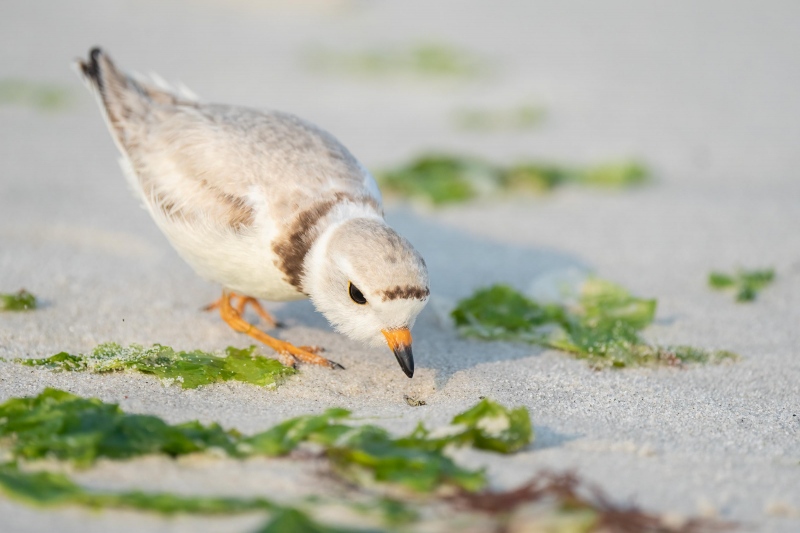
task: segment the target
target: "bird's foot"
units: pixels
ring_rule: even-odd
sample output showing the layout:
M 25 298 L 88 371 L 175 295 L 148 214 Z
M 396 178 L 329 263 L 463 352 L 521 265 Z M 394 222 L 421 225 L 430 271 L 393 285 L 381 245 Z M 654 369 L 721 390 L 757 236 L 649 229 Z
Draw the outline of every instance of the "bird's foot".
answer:
M 318 355 L 319 353 L 324 351 L 324 348 L 317 346 L 300 346 L 298 347 L 283 341 L 278 341 L 282 343 L 282 351 L 278 350 L 281 353 L 287 354 L 299 362 L 324 366 L 334 369 L 345 369 L 342 365 Z
M 233 305 L 232 300 L 237 297 L 239 300 L 235 307 L 236 312 L 243 317 L 247 306 L 251 305 L 254 310 L 269 326 L 273 328 L 283 326 L 267 311 L 266 311 L 257 299 L 252 297 L 241 295 L 236 293 L 230 292 L 227 297 L 229 301 L 229 305 Z M 226 295 L 224 292 L 222 297 L 216 301 L 203 307 L 202 311 L 211 311 L 219 308 L 222 313 L 221 307 Z
M 345 369 L 342 365 L 318 355 L 323 349 L 317 346 L 304 346 L 298 347 L 286 342 L 268 335 L 243 319 L 242 314 L 244 307 L 241 300 L 235 309 L 230 301 L 235 297 L 246 298 L 224 290 L 222 297 L 210 309 L 218 308 L 223 319 L 230 327 L 236 331 L 244 333 L 265 344 L 277 352 L 280 361 L 287 366 L 295 367 L 297 362 L 325 366 L 335 369 Z
M 298 348 L 307 352 L 309 352 L 313 354 L 319 354 L 325 352 L 325 348 L 321 346 L 315 345 L 302 345 L 298 347 Z

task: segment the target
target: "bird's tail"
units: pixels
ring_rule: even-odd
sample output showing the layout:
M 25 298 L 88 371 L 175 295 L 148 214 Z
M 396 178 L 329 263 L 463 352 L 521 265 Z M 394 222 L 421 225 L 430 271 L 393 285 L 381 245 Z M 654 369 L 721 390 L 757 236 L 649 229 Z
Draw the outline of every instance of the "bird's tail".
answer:
M 108 55 L 96 46 L 91 49 L 87 60 L 79 60 L 75 63 L 78 72 L 92 92 L 96 95 L 113 136 L 122 150 L 127 144 L 126 131 L 129 135 L 137 129 L 136 125 L 142 123 L 149 114 L 155 112 L 159 105 L 195 105 L 197 97 L 185 86 L 172 87 L 156 75 L 152 75 L 152 80 L 132 76 L 118 70 Z
M 97 97 L 112 134 L 122 150 L 127 144 L 126 132 L 131 131 L 131 126 L 142 121 L 150 111 L 153 101 L 146 89 L 132 78 L 117 69 L 109 57 L 99 47 L 91 48 L 87 61 L 78 60 L 76 64 L 78 72 L 91 90 Z

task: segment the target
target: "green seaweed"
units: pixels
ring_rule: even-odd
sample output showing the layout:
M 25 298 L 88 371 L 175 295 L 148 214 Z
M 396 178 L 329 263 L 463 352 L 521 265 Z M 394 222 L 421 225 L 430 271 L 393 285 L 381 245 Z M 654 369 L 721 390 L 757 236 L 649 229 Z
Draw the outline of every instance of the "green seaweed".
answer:
M 481 489 L 486 483 L 484 472 L 465 469 L 455 464 L 444 452 L 447 446 L 464 446 L 502 453 L 510 453 L 530 444 L 533 434 L 527 409 L 521 408 L 510 410 L 485 398 L 473 408 L 455 417 L 451 423 L 456 430 L 441 438 L 433 437 L 429 430 L 420 425 L 409 436 L 394 438 L 385 429 L 371 425 L 354 426 L 345 423 L 350 412 L 339 409 L 328 410 L 321 415 L 307 415 L 286 421 L 267 431 L 245 439 L 243 444 L 250 453 L 269 455 L 284 455 L 305 441 L 321 445 L 335 470 L 341 475 L 359 484 L 368 484 L 373 482 L 394 484 L 418 492 L 430 492 L 446 484 L 469 491 Z
M 686 363 L 707 363 L 736 358 L 735 353 L 719 350 L 706 350 L 685 346 L 654 346 L 643 340 L 639 332 L 653 322 L 657 301 L 634 297 L 625 289 L 607 281 L 591 278 L 583 284 L 578 300 L 571 303 L 540 303 L 525 296 L 507 285 L 497 285 L 476 291 L 471 297 L 461 300 L 451 314 L 462 335 L 489 340 L 503 340 L 527 342 L 568 352 L 580 359 L 586 359 L 594 368 L 652 365 L 674 366 Z
M 491 184 L 497 180 L 495 169 L 480 160 L 463 158 L 458 159 L 443 155 L 431 154 L 420 158 L 405 166 L 379 173 L 376 176 L 383 189 L 387 192 L 414 199 L 428 201 L 436 205 L 467 201 L 477 196 L 481 183 Z
M 712 272 L 708 278 L 708 283 L 711 288 L 717 290 L 725 290 L 732 289 L 735 293 L 735 298 L 737 302 L 749 302 L 755 300 L 759 292 L 774 281 L 774 269 L 748 270 L 739 269 L 733 274 L 728 274 L 717 272 Z
M 419 157 L 407 164 L 376 172 L 376 179 L 385 192 L 438 205 L 463 202 L 479 197 L 504 192 L 526 192 L 543 193 L 567 184 L 609 188 L 623 188 L 639 185 L 649 180 L 649 173 L 642 164 L 634 161 L 609 162 L 583 168 L 530 161 L 504 167 L 475 158 L 444 154 L 428 154 Z
M 345 475 L 358 483 L 378 480 L 425 492 L 442 485 L 444 473 L 458 480 L 442 498 L 409 499 L 372 498 L 355 503 L 345 499 L 307 498 L 296 507 L 278 504 L 264 498 L 180 495 L 136 490 L 113 491 L 84 488 L 62 473 L 21 469 L 16 462 L 0 464 L 0 492 L 13 500 L 44 508 L 74 505 L 97 509 L 129 509 L 168 515 L 179 513 L 215 515 L 262 511 L 270 517 L 258 532 L 354 533 L 358 530 L 320 523 L 305 512 L 320 503 L 344 504 L 357 511 L 374 515 L 390 530 L 419 522 L 421 516 L 408 506 L 437 506 L 462 513 L 482 513 L 497 530 L 507 529 L 520 518 L 532 526 L 540 526 L 549 531 L 598 531 L 601 525 L 615 524 L 620 530 L 695 533 L 721 530 L 710 522 L 694 518 L 676 527 L 666 525 L 659 516 L 644 512 L 632 506 L 618 507 L 596 489 L 583 490 L 575 474 L 539 473 L 522 486 L 501 493 L 486 487 L 483 471 L 471 471 L 458 467 L 443 455 L 446 447 L 465 446 L 508 453 L 524 448 L 532 439 L 529 415 L 524 408 L 510 410 L 486 399 L 455 417 L 445 432 L 431 432 L 420 425 L 406 437 L 392 438 L 384 430 L 368 425 L 353 425 L 346 410 L 332 409 L 320 415 L 308 415 L 285 421 L 268 432 L 244 438 L 234 431 L 223 432 L 219 449 L 238 457 L 265 451 L 268 455 L 284 455 L 306 441 L 320 445 L 338 473 L 345 468 Z M 94 399 L 87 400 L 49 388 L 35 398 L 14 398 L 0 405 L 0 445 L 12 444 L 11 454 L 20 459 L 32 440 L 36 446 L 52 435 L 53 441 L 70 440 L 74 443 L 57 449 L 93 448 L 100 439 L 85 437 L 102 431 L 108 420 L 97 419 L 97 411 L 111 413 L 113 419 L 126 418 L 132 428 L 142 421 L 141 415 L 124 415 L 117 406 Z M 150 423 L 149 428 L 159 435 L 166 428 L 181 428 Z M 519 509 L 536 509 L 536 515 L 517 515 Z M 99 455 L 85 452 L 75 454 L 81 458 Z M 145 447 L 136 452 L 152 453 L 152 447 Z M 91 412 L 88 418 L 81 417 L 83 409 Z M 71 433 L 62 431 L 65 423 L 71 427 Z M 130 436 L 137 442 L 136 431 L 122 437 Z
M 645 183 L 649 178 L 649 172 L 641 163 L 634 161 L 626 161 L 615 161 L 591 166 L 577 172 L 577 177 L 576 181 L 581 184 L 610 188 L 620 188 L 634 186 Z
M 68 505 L 75 505 L 97 509 L 126 509 L 151 512 L 164 515 L 173 515 L 179 513 L 211 515 L 226 515 L 257 511 L 269 512 L 271 516 L 260 532 L 342 533 L 362 531 L 328 526 L 315 521 L 307 514 L 295 508 L 282 506 L 264 498 L 219 497 L 209 496 L 183 496 L 170 493 L 153 493 L 141 491 L 131 491 L 117 492 L 86 489 L 78 485 L 63 474 L 44 471 L 36 472 L 25 472 L 13 463 L 0 464 L 0 492 L 10 498 L 25 504 L 41 507 L 56 507 Z
M 729 530 L 725 525 L 702 519 L 690 519 L 677 526 L 667 525 L 660 516 L 644 512 L 633 506 L 620 507 L 611 503 L 607 496 L 596 489 L 585 491 L 574 475 L 541 473 L 520 487 L 507 492 L 485 491 L 476 493 L 460 492 L 443 500 L 461 513 L 480 513 L 491 516 L 496 530 L 507 530 L 510 523 L 519 524 L 521 518 L 526 526 L 534 530 L 575 533 L 600 531 L 603 525 L 615 524 L 614 531 L 697 533 Z M 265 498 L 254 498 L 181 495 L 140 491 L 112 491 L 83 488 L 62 473 L 23 470 L 14 463 L 0 464 L 0 493 L 15 501 L 40 508 L 54 508 L 72 505 L 96 509 L 123 509 L 149 512 L 169 516 L 180 513 L 206 515 L 227 515 L 258 511 L 269 513 L 269 520 L 256 532 L 339 533 L 366 533 L 379 531 L 375 529 L 355 529 L 321 523 L 296 507 L 277 504 Z M 377 511 L 386 527 L 380 531 L 408 530 L 402 526 L 419 524 L 420 516 L 401 501 L 381 498 L 370 502 L 331 501 L 345 504 L 357 511 L 373 514 Z M 318 498 L 308 498 L 301 507 L 312 510 Z M 417 501 L 416 506 L 442 503 L 442 501 Z M 519 509 L 535 510 L 535 514 L 516 515 Z
M 420 517 L 420 513 L 416 510 L 408 505 L 403 501 L 387 497 L 381 497 L 376 500 L 368 502 L 354 502 L 351 507 L 356 511 L 368 516 L 377 516 L 384 523 L 391 526 L 400 526 L 410 524 L 418 521 Z
M 442 447 L 453 445 L 470 446 L 478 449 L 508 454 L 521 450 L 531 442 L 533 433 L 528 410 L 522 407 L 510 410 L 497 403 L 484 398 L 474 406 L 466 411 L 455 416 L 451 424 L 464 429 L 438 440 Z
M 72 101 L 71 92 L 64 87 L 53 83 L 42 83 L 19 79 L 1 79 L 0 84 L 0 105 L 7 105 L 26 106 L 41 110 L 50 112 L 63 110 L 69 106 Z
M 483 75 L 489 70 L 484 60 L 458 48 L 446 44 L 433 42 L 423 42 L 405 48 L 379 49 L 357 52 L 345 52 L 319 48 L 306 52 L 306 64 L 314 70 L 375 77 L 385 77 L 393 75 L 408 75 L 427 78 L 471 78 Z
M 237 455 L 236 444 L 240 438 L 237 432 L 224 430 L 217 424 L 203 425 L 196 421 L 172 425 L 155 416 L 124 413 L 117 404 L 110 404 L 95 398 L 85 399 L 61 390 L 47 388 L 37 396 L 30 398 L 13 398 L 0 405 L 0 440 L 15 458 L 30 459 L 52 458 L 71 461 L 82 466 L 88 466 L 98 458 L 123 459 L 154 453 L 163 453 L 174 457 L 218 448 L 230 455 Z
M 544 110 L 540 107 L 529 104 L 524 104 L 510 109 L 459 109 L 453 113 L 453 122 L 458 129 L 487 132 L 498 131 L 519 131 L 532 129 L 539 125 L 545 116 Z
M 124 459 L 148 454 L 163 453 L 174 457 L 214 449 L 233 457 L 285 455 L 307 442 L 321 447 L 337 472 L 359 483 L 390 483 L 418 492 L 430 492 L 446 484 L 466 490 L 478 490 L 485 485 L 485 474 L 458 466 L 444 453 L 447 446 L 463 446 L 509 454 L 527 445 L 533 437 L 529 416 L 524 408 L 510 410 L 486 399 L 452 420 L 453 430 L 445 437 L 435 437 L 421 425 L 405 437 L 392 437 L 385 429 L 371 425 L 354 425 L 349 412 L 343 409 L 330 409 L 318 415 L 305 415 L 285 421 L 266 431 L 246 437 L 233 430 L 224 430 L 217 424 L 203 425 L 196 421 L 171 426 L 156 416 L 125 414 L 117 404 L 105 403 L 98 399 L 84 399 L 60 390 L 48 388 L 34 398 L 13 398 L 0 405 L 0 441 L 16 460 L 51 458 L 71 461 L 81 466 L 91 465 L 97 458 Z
M 249 454 L 272 456 L 286 455 L 303 443 L 312 442 L 326 447 L 330 446 L 344 433 L 351 430 L 351 426 L 344 423 L 350 418 L 350 411 L 339 408 L 331 408 L 318 415 L 304 415 L 287 420 L 265 431 L 243 439 L 239 449 Z
M 347 411 L 339 409 L 329 410 L 321 415 L 308 415 L 286 421 L 267 431 L 244 440 L 245 449 L 254 453 L 269 455 L 283 455 L 294 449 L 302 442 L 312 442 L 322 446 L 335 469 L 343 476 L 360 483 L 383 482 L 402 486 L 416 492 L 430 492 L 443 485 L 451 485 L 467 490 L 477 490 L 485 484 L 483 472 L 467 470 L 458 466 L 443 453 L 446 446 L 465 446 L 502 453 L 511 453 L 528 444 L 533 437 L 528 412 L 523 408 L 509 410 L 485 398 L 473 408 L 455 417 L 451 423 L 460 430 L 441 438 L 434 438 L 424 426 L 419 426 L 408 436 L 395 438 L 382 428 L 370 425 L 354 426 L 344 423 L 349 415 Z
M 375 482 L 394 485 L 416 492 L 427 493 L 444 486 L 454 487 L 469 491 L 480 490 L 486 483 L 484 472 L 467 469 L 456 465 L 453 460 L 446 456 L 436 441 L 429 439 L 425 431 L 397 439 L 391 437 L 386 430 L 375 426 L 367 425 L 352 430 L 344 435 L 328 449 L 326 453 L 337 473 L 347 479 L 360 485 L 369 485 Z
M 149 348 L 134 344 L 128 347 L 122 347 L 115 343 L 105 343 L 96 347 L 91 354 L 75 355 L 62 352 L 46 358 L 15 359 L 17 363 L 63 371 L 86 371 L 100 373 L 132 370 L 157 376 L 167 384 L 178 383 L 182 388 L 189 389 L 220 382 L 234 380 L 269 388 L 274 388 L 287 377 L 297 372 L 293 369 L 285 366 L 276 360 L 255 355 L 255 346 L 243 349 L 228 347 L 223 357 L 196 350 L 188 352 L 176 351 L 170 347 L 156 344 Z
M 500 175 L 499 185 L 501 189 L 513 191 L 523 191 L 535 193 L 545 193 L 571 182 L 577 181 L 574 171 L 563 167 L 546 163 L 528 162 L 514 165 L 504 170 Z
M 277 512 L 262 528 L 259 529 L 254 533 L 347 533 L 351 532 L 368 533 L 367 530 L 360 529 L 356 530 L 345 528 L 330 526 L 321 524 L 313 520 L 308 514 L 293 508 L 284 508 Z
M 0 490 L 7 496 L 23 503 L 40 506 L 78 505 L 95 508 L 112 508 L 144 510 L 169 515 L 178 513 L 223 514 L 239 513 L 256 510 L 273 511 L 282 507 L 262 498 L 207 497 L 203 496 L 182 496 L 166 493 L 150 493 L 139 491 L 119 492 L 97 491 L 85 489 L 76 484 L 63 474 L 45 471 L 27 472 L 20 469 L 13 463 L 0 464 Z
M 22 289 L 16 293 L 0 293 L 0 311 L 22 311 L 33 310 L 37 308 L 37 300 L 35 296 L 24 289 Z
M 458 466 L 446 455 L 445 450 L 450 447 L 465 447 L 507 454 L 520 450 L 532 441 L 533 433 L 528 412 L 525 408 L 509 409 L 487 399 L 483 399 L 472 408 L 454 417 L 445 436 L 439 437 L 420 424 L 414 431 L 405 437 L 393 438 L 384 429 L 368 425 L 355 428 L 339 436 L 328 449 L 327 454 L 340 474 L 360 484 L 376 481 L 402 486 L 415 492 L 431 492 L 442 486 L 451 486 L 470 492 L 478 491 L 486 485 L 485 472 L 468 470 Z

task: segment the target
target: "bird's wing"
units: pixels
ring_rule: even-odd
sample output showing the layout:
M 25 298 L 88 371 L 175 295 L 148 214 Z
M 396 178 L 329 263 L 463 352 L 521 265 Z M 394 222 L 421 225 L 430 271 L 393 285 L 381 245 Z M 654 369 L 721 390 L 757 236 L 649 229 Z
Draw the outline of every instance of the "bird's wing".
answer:
M 274 112 L 264 112 L 232 106 L 203 105 L 121 74 L 103 52 L 92 51 L 89 61 L 81 64 L 81 70 L 99 96 L 111 130 L 130 167 L 132 184 L 142 195 L 150 208 L 174 220 L 201 220 L 205 223 L 237 230 L 255 223 L 260 211 L 267 211 L 272 220 L 286 220 L 305 210 L 321 197 L 340 194 L 371 198 L 380 206 L 380 195 L 372 177 L 332 135 L 292 115 Z
M 223 106 L 182 107 L 178 106 L 159 113 L 159 117 L 148 129 L 146 137 L 126 150 L 145 197 L 173 217 L 199 216 L 215 218 L 219 223 L 237 226 L 250 224 L 259 210 L 265 210 L 273 220 L 288 220 L 317 201 L 341 193 L 356 197 L 375 196 L 378 187 L 371 189 L 368 185 L 372 178 L 349 152 L 330 135 L 290 115 Z

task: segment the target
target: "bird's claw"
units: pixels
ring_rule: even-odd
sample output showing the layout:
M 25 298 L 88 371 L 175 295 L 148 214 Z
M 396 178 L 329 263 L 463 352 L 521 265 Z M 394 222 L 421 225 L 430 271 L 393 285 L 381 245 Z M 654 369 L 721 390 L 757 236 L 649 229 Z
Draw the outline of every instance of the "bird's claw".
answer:
M 292 347 L 285 347 L 278 351 L 281 362 L 285 365 L 296 369 L 299 363 L 312 364 L 322 366 L 337 370 L 345 370 L 344 366 L 334 361 L 329 360 L 317 355 L 317 352 L 325 351 L 323 347 L 317 346 L 302 346 Z M 292 349 L 300 351 L 295 353 Z M 308 355 L 304 356 L 303 351 Z
M 338 370 L 345 370 L 344 366 L 334 361 L 328 360 L 328 365 L 331 369 Z

